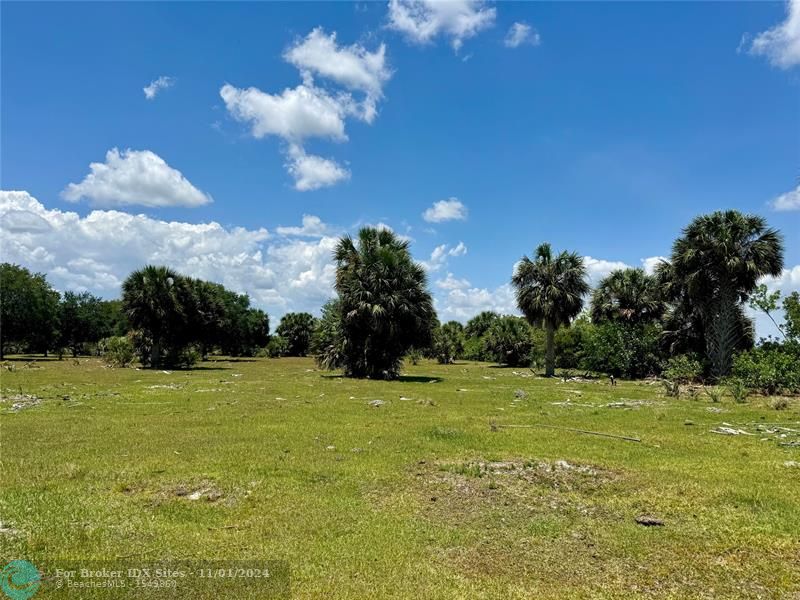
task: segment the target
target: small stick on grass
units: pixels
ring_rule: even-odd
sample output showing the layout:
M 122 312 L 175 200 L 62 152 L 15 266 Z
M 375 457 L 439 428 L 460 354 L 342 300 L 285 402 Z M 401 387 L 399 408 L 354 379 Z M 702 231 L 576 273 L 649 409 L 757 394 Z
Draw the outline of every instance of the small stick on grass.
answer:
M 548 428 L 584 434 L 606 437 L 634 442 L 641 442 L 640 438 L 625 436 L 593 431 L 579 429 L 552 425 L 544 424 L 518 425 L 498 425 L 492 422 L 491 426 L 493 430 L 500 428 L 533 428 L 537 427 Z

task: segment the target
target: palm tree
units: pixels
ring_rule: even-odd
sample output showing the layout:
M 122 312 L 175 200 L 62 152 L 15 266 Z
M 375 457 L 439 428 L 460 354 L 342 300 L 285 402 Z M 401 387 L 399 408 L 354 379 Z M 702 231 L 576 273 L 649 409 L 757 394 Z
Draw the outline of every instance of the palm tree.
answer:
M 656 278 L 646 274 L 642 268 L 628 268 L 614 271 L 602 280 L 593 292 L 591 302 L 591 317 L 593 322 L 614 321 L 637 325 L 657 321 L 664 315 L 665 303 L 661 297 Z
M 546 335 L 545 375 L 553 376 L 555 366 L 554 343 L 555 332 L 561 325 L 567 325 L 583 308 L 583 297 L 590 291 L 586 279 L 587 273 L 582 256 L 564 251 L 554 257 L 550 244 L 544 242 L 536 249 L 534 261 L 524 255 L 512 278 L 512 283 L 515 287 L 518 307 L 532 325 L 544 327 Z
M 356 242 L 349 236 L 342 237 L 334 252 L 337 270 L 335 287 L 341 302 L 344 371 L 346 375 L 384 379 L 394 378 L 398 375 L 403 356 L 412 346 L 423 347 L 430 343 L 431 328 L 435 315 L 431 296 L 427 290 L 426 271 L 411 258 L 408 242 L 401 240 L 392 232 L 384 229 L 361 228 Z
M 781 234 L 777 230 L 769 228 L 762 217 L 730 210 L 716 212 L 695 218 L 674 243 L 670 263 L 660 268 L 660 276 L 667 284 L 666 289 L 672 298 L 689 303 L 697 313 L 703 326 L 707 356 L 711 362 L 712 374 L 718 378 L 730 373 L 733 354 L 742 337 L 740 318 L 743 305 L 761 277 L 779 275 L 783 267 L 783 243 Z
M 178 287 L 181 279 L 177 273 L 166 267 L 148 265 L 141 269 L 133 272 L 127 277 L 122 286 L 122 297 L 124 310 L 133 328 L 142 330 L 149 337 L 151 345 L 149 360 L 150 366 L 155 367 L 161 364 L 163 346 L 172 342 L 174 337 L 180 333 L 180 324 L 183 320 L 182 304 Z

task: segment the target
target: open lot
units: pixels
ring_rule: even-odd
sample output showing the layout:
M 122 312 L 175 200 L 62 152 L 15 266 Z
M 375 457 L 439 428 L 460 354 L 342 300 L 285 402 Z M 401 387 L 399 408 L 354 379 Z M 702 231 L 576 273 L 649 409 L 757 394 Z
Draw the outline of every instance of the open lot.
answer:
M 647 383 L 541 379 L 527 371 L 476 363 L 407 366 L 401 382 L 359 381 L 316 370 L 311 359 L 241 359 L 206 362 L 190 372 L 107 368 L 97 359 L 14 361 L 3 363 L 0 426 L 2 461 L 0 556 L 38 561 L 131 558 L 164 559 L 282 559 L 290 564 L 292 597 L 367 598 L 796 597 L 800 589 L 800 433 L 800 400 L 790 399 L 786 410 L 774 410 L 771 399 L 755 397 L 746 405 L 707 397 L 664 398 L 660 385 Z M 637 442 L 558 428 L 571 428 L 641 439 Z M 663 521 L 663 527 L 638 524 L 641 516 Z M 713 432 L 719 426 L 741 432 L 737 436 Z

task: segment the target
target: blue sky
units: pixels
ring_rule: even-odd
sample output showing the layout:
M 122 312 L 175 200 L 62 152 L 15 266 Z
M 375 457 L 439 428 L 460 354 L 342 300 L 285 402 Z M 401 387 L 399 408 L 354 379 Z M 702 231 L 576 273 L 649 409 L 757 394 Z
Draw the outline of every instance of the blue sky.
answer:
M 2 197 L 4 258 L 47 273 L 58 288 L 86 289 L 113 297 L 127 272 L 145 262 L 162 262 L 247 292 L 275 316 L 294 309 L 313 310 L 331 293 L 330 250 L 337 234 L 380 222 L 411 238 L 414 255 L 429 266 L 431 286 L 443 317 L 463 319 L 483 308 L 514 309 L 507 283 L 515 261 L 544 240 L 588 256 L 594 280 L 616 266 L 668 254 L 672 240 L 694 215 L 724 207 L 762 214 L 786 236 L 786 275 L 770 284 L 785 291 L 800 288 L 800 3 L 485 3 L 464 1 L 431 7 L 398 0 L 392 3 L 2 3 L 1 188 L 26 192 Z M 163 77 L 167 85 L 148 98 L 142 89 Z M 423 214 L 441 200 L 439 220 L 425 220 Z

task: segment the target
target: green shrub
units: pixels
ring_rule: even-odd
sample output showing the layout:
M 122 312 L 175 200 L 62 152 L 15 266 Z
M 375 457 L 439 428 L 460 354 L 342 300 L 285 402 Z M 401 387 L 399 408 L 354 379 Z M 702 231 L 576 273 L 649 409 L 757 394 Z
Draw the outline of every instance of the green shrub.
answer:
M 641 325 L 618 322 L 604 322 L 585 329 L 582 335 L 581 365 L 586 370 L 610 374 L 618 377 L 639 378 L 659 372 L 661 359 L 659 351 L 660 327 L 653 325 Z
M 800 355 L 795 344 L 788 343 L 782 345 L 774 344 L 764 345 L 739 354 L 734 360 L 732 372 L 733 377 L 740 379 L 749 388 L 757 390 L 766 395 L 773 395 L 779 392 L 800 393 Z
M 136 355 L 134 346 L 131 340 L 126 336 L 119 336 L 117 337 L 112 337 L 101 340 L 98 345 L 104 360 L 107 364 L 117 367 L 127 367 L 132 363 Z
M 287 340 L 280 336 L 272 336 L 267 344 L 266 349 L 267 355 L 271 358 L 277 358 L 288 355 L 289 345 Z
M 750 389 L 742 379 L 738 378 L 730 378 L 727 383 L 727 388 L 736 403 L 742 404 L 747 402 L 749 396 L 751 391 Z
M 533 335 L 530 325 L 522 318 L 510 316 L 504 316 L 494 321 L 484 336 L 484 349 L 487 355 L 491 357 L 496 362 L 510 366 L 530 366 L 533 360 L 532 353 L 534 348 Z
M 699 378 L 702 373 L 702 366 L 699 361 L 689 355 L 680 355 L 670 358 L 666 363 L 662 375 L 667 380 L 680 384 L 686 384 Z

